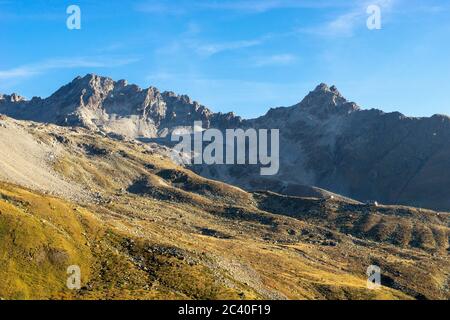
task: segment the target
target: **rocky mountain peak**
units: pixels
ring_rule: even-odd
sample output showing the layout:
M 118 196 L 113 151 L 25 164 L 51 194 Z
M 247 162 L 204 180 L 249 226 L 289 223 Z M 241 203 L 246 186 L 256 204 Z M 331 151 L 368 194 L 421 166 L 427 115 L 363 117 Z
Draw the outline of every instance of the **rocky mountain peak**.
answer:
M 326 98 L 334 100 L 337 105 L 340 101 L 341 103 L 348 101 L 343 97 L 335 85 L 331 86 L 331 87 L 324 83 L 320 83 L 314 90 L 309 93 L 307 97 L 314 98 Z M 340 99 L 335 99 L 338 98 Z
M 93 74 L 89 74 L 83 77 L 77 77 L 68 84 L 62 87 L 49 97 L 48 99 L 53 101 L 57 101 L 61 102 L 65 104 L 79 104 L 81 100 L 86 104 L 88 104 L 88 99 L 92 97 L 103 98 L 107 96 L 110 91 L 114 88 L 114 82 L 112 79 L 104 77 L 100 77 Z
M 59 125 L 82 126 L 94 129 L 115 132 L 125 136 L 134 137 L 154 137 L 156 132 L 161 129 L 182 126 L 191 126 L 194 121 L 202 120 L 206 125 L 216 122 L 220 123 L 225 122 L 222 115 L 217 116 L 206 107 L 195 101 L 186 95 L 178 95 L 172 92 L 161 93 L 157 88 L 151 86 L 145 90 L 134 84 L 128 84 L 126 80 L 113 81 L 113 79 L 92 74 L 88 74 L 83 77 L 79 76 L 44 100 L 35 99 L 19 105 L 20 98 L 16 96 L 2 96 L 6 101 L 0 110 L 19 119 L 23 119 L 54 123 Z
M 120 79 L 122 80 L 117 81 L 116 85 L 118 86 L 116 87 L 125 87 L 129 84 L 128 83 L 125 79 Z
M 306 111 L 321 118 L 327 117 L 328 115 L 337 113 L 342 114 L 350 113 L 360 109 L 356 104 L 345 99 L 339 91 L 334 85 L 330 87 L 326 83 L 321 83 L 312 91 L 297 105 L 295 107 L 300 110 Z
M 320 83 L 314 90 L 313 92 L 325 92 L 330 91 L 330 90 L 329 86 L 325 83 Z
M 158 130 L 180 126 L 190 126 L 195 121 L 203 121 L 206 126 L 225 128 L 234 127 L 240 124 L 243 120 L 232 113 L 228 114 L 215 113 L 186 95 L 178 95 L 173 92 L 167 91 L 162 93 L 155 87 L 143 89 L 133 84 L 128 84 L 126 80 L 115 81 L 108 77 L 104 77 L 93 74 L 88 74 L 83 77 L 79 76 L 58 90 L 47 99 L 35 99 L 18 104 L 24 99 L 17 95 L 7 96 L 0 96 L 0 103 L 9 105 L 0 109 L 6 113 L 18 118 L 67 125 L 80 125 L 96 129 L 112 131 L 131 137 L 142 136 L 153 136 Z M 336 87 L 321 83 L 298 104 L 290 108 L 281 108 L 268 113 L 266 117 L 268 121 L 280 118 L 294 118 L 298 111 L 303 118 L 305 112 L 319 119 L 324 119 L 336 114 L 346 115 L 358 109 L 357 105 L 347 101 L 340 93 Z
M 26 101 L 27 100 L 23 97 L 15 93 L 10 94 L 12 95 L 8 95 L 0 94 L 0 104 L 1 102 L 12 103 L 18 103 Z
M 335 85 L 332 85 L 331 87 L 324 83 L 320 83 L 313 91 L 313 92 L 318 93 L 325 93 L 330 92 L 335 94 L 339 96 L 342 96 Z

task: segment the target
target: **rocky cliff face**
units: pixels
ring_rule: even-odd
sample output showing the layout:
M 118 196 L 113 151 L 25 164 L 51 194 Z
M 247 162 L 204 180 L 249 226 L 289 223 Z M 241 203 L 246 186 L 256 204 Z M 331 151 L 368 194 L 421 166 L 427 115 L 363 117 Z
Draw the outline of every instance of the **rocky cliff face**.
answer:
M 59 125 L 82 126 L 98 131 L 117 134 L 131 138 L 145 138 L 168 137 L 171 131 L 180 127 L 192 127 L 195 121 L 202 121 L 205 128 L 213 127 L 221 129 L 241 127 L 246 128 L 280 129 L 280 172 L 274 177 L 260 177 L 258 168 L 251 166 L 200 166 L 193 169 L 205 176 L 235 184 L 250 189 L 264 189 L 294 195 L 304 195 L 305 186 L 315 186 L 360 200 L 375 200 L 389 204 L 404 204 L 450 211 L 450 120 L 448 116 L 438 115 L 428 118 L 411 118 L 398 113 L 387 113 L 377 110 L 362 110 L 354 103 L 347 101 L 336 88 L 321 84 L 297 105 L 272 109 L 264 116 L 251 120 L 243 120 L 233 114 L 215 113 L 186 96 L 179 96 L 171 92 L 160 92 L 155 88 L 142 89 L 123 80 L 117 81 L 93 75 L 75 79 L 46 99 L 34 98 L 28 101 L 17 95 L 0 96 L 0 112 L 19 119 L 54 123 Z
M 450 209 L 450 181 L 450 118 L 442 115 L 436 115 L 430 118 L 411 118 L 398 113 L 387 113 L 377 110 L 361 110 L 356 104 L 349 102 L 333 87 L 329 88 L 325 85 L 320 85 L 300 103 L 292 107 L 272 110 L 266 115 L 251 122 L 255 127 L 280 128 L 280 171 L 278 179 L 280 191 L 295 194 L 295 184 L 313 185 L 361 200 L 376 200 L 386 203 L 408 204 L 439 209 Z
M 30 102 L 15 94 L 0 97 L 0 112 L 18 119 L 52 123 L 64 126 L 83 126 L 95 130 L 122 135 L 129 138 L 153 138 L 166 135 L 173 127 L 192 126 L 194 121 L 204 121 L 207 125 L 226 124 L 233 119 L 239 123 L 240 119 L 232 115 L 213 114 L 210 110 L 184 95 L 179 96 L 171 92 L 160 92 L 154 87 L 142 89 L 135 85 L 129 84 L 124 80 L 114 81 L 109 78 L 89 74 L 82 78 L 78 77 L 46 99 L 34 98 Z

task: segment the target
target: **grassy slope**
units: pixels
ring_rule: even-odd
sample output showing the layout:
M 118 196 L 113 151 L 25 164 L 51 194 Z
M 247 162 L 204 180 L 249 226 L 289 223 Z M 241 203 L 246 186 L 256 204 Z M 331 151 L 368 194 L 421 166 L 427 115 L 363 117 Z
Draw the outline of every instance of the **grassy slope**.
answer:
M 67 152 L 61 153 L 54 165 L 56 171 L 64 177 L 85 187 L 92 196 L 78 204 L 36 193 L 8 184 L 0 184 L 0 277 L 7 280 L 0 284 L 0 297 L 11 299 L 36 298 L 177 299 L 181 298 L 204 299 L 368 299 L 449 298 L 448 286 L 449 268 L 445 235 L 449 230 L 443 221 L 401 218 L 445 232 L 432 237 L 439 240 L 438 251 L 428 247 L 435 242 L 419 238 L 401 245 L 379 236 L 386 232 L 369 232 L 378 222 L 365 221 L 364 214 L 344 204 L 333 209 L 318 210 L 314 199 L 288 199 L 290 205 L 280 204 L 277 195 L 265 198 L 258 194 L 253 195 L 231 186 L 205 179 L 172 164 L 157 151 L 139 144 L 111 140 L 80 129 L 74 132 L 53 126 L 50 135 L 43 126 L 38 126 L 33 134 L 44 144 L 57 144 Z M 382 266 L 385 287 L 376 291 L 367 290 L 365 270 L 370 263 Z M 73 264 L 81 265 L 83 289 L 75 292 L 66 289 L 66 267 Z M 383 215 L 390 226 L 392 212 L 379 212 L 373 216 Z M 353 214 L 361 223 L 354 225 Z
M 235 290 L 215 282 L 210 269 L 196 263 L 190 264 L 172 255 L 157 251 L 149 258 L 147 268 L 136 262 L 135 256 L 142 254 L 147 245 L 138 241 L 130 240 L 121 232 L 110 228 L 89 211 L 58 199 L 36 194 L 17 187 L 0 183 L 0 276 L 3 280 L 0 284 L 0 297 L 10 299 L 85 298 L 239 298 Z M 82 272 L 83 291 L 74 293 L 66 289 L 66 268 L 71 265 L 80 265 Z M 252 292 L 243 288 L 242 292 L 248 293 L 249 298 L 253 297 Z
M 364 278 L 338 271 L 338 278 L 333 264 L 321 266 L 316 265 L 311 258 L 300 260 L 296 250 L 308 250 L 307 246 L 297 245 L 295 250 L 288 250 L 269 244 L 256 241 L 252 242 L 241 239 L 220 239 L 197 234 L 190 234 L 156 224 L 140 221 L 124 223 L 122 219 L 105 221 L 88 210 L 51 197 L 36 194 L 15 186 L 0 184 L 0 253 L 0 275 L 3 280 L 0 285 L 0 297 L 10 299 L 82 298 L 133 299 L 175 299 L 182 298 L 205 299 L 254 299 L 267 297 L 314 298 L 406 298 L 400 292 L 388 289 L 377 291 L 366 291 Z M 82 291 L 69 291 L 65 286 L 67 277 L 65 268 L 75 263 L 81 267 L 83 287 Z M 136 224 L 146 229 L 145 236 L 135 236 Z

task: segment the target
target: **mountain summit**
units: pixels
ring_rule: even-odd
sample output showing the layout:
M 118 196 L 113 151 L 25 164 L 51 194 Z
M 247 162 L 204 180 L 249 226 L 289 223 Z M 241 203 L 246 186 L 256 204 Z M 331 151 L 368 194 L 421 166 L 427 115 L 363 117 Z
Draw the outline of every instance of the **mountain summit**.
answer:
M 359 108 L 355 103 L 347 101 L 341 94 L 335 86 L 330 87 L 322 82 L 321 84 L 317 86 L 315 90 L 309 93 L 302 102 L 299 103 L 296 107 L 310 110 L 310 112 L 318 116 L 322 117 L 326 117 L 328 113 L 348 113 L 359 110 Z
M 81 126 L 96 130 L 115 133 L 131 138 L 141 137 L 154 138 L 174 127 L 183 126 L 192 126 L 193 121 L 203 121 L 205 127 L 216 127 L 220 128 L 235 127 L 243 124 L 244 120 L 232 113 L 225 114 L 216 113 L 185 95 L 178 95 L 172 92 L 161 92 L 155 87 L 143 89 L 133 84 L 128 84 L 126 80 L 115 81 L 107 77 L 103 77 L 93 74 L 88 74 L 83 77 L 78 76 L 68 84 L 59 89 L 49 97 L 44 99 L 36 97 L 29 101 L 16 94 L 0 96 L 0 112 L 15 118 L 19 119 L 50 123 L 66 126 Z M 360 109 L 357 105 L 346 100 L 339 92 L 335 86 L 330 87 L 322 82 L 298 104 L 290 108 L 306 110 L 311 114 L 324 118 L 331 114 L 342 113 L 349 113 Z
M 160 92 L 157 88 L 151 87 L 143 89 L 133 84 L 129 84 L 124 80 L 114 81 L 110 78 L 89 74 L 83 77 L 77 77 L 70 83 L 62 87 L 49 97 L 45 99 L 36 98 L 30 101 L 20 98 L 16 95 L 6 96 L 0 100 L 0 112 L 19 119 L 51 123 L 66 126 L 81 126 L 96 130 L 115 133 L 131 138 L 141 137 L 154 138 L 159 136 L 159 131 L 167 127 L 186 126 L 192 126 L 193 121 L 203 121 L 207 124 L 234 121 L 238 123 L 240 119 L 231 114 L 224 115 L 219 113 L 214 114 L 204 106 L 184 95 L 177 95 L 172 92 Z

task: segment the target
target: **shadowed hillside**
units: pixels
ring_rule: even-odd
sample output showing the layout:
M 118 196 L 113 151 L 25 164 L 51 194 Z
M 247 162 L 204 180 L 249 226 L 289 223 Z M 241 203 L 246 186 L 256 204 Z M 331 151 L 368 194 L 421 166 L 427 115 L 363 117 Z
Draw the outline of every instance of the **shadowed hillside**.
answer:
M 0 275 L 4 280 L 0 286 L 0 297 L 7 299 L 40 298 L 183 299 L 378 299 L 449 298 L 448 215 L 406 207 L 368 206 L 346 199 L 299 198 L 264 192 L 249 193 L 236 187 L 206 179 L 172 163 L 167 156 L 169 150 L 156 144 L 144 144 L 131 140 L 113 139 L 100 132 L 95 133 L 87 129 L 47 125 L 4 118 L 1 122 L 0 135 L 20 135 L 26 138 L 18 150 L 4 143 L 3 152 L 11 157 L 30 154 L 36 159 L 55 180 L 43 179 L 37 182 L 24 180 L 20 168 L 27 163 L 27 156 L 19 162 L 0 162 L 0 179 L 9 183 L 0 183 Z M 368 290 L 366 286 L 366 269 L 371 264 L 380 265 L 384 287 L 380 290 Z M 75 264 L 82 268 L 82 288 L 79 292 L 66 289 L 67 267 Z M 53 181 L 61 181 L 56 188 Z

